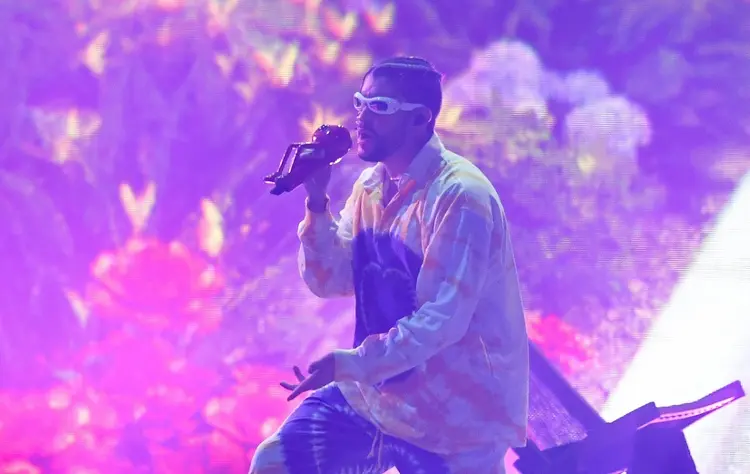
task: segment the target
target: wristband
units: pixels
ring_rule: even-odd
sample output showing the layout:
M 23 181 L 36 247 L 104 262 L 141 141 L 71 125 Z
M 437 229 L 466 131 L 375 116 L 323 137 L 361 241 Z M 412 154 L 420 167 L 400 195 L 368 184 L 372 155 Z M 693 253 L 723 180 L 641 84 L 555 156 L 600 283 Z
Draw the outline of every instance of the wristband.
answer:
M 328 210 L 329 200 L 328 196 L 324 196 L 324 198 L 320 203 L 320 208 L 316 209 L 315 209 L 310 206 L 311 202 L 311 200 L 309 196 L 306 199 L 305 203 L 306 207 L 310 212 L 317 213 L 323 213 Z

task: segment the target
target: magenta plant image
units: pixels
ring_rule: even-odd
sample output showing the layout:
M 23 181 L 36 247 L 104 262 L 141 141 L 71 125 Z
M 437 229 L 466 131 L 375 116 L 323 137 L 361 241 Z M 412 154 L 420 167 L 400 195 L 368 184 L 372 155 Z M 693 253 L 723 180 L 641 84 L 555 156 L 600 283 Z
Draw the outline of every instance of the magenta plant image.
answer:
M 669 52 L 654 59 L 634 43 L 627 64 L 656 64 L 636 71 L 626 88 L 597 48 L 628 41 L 565 30 L 558 2 L 532 9 L 524 2 L 443 2 L 150 0 L 138 2 L 52 1 L 31 0 L 0 6 L 0 21 L 5 37 L 0 53 L 0 263 L 0 473 L 245 473 L 255 448 L 294 408 L 278 383 L 291 377 L 290 367 L 351 343 L 352 301 L 318 299 L 305 288 L 296 270 L 297 228 L 304 207 L 300 193 L 271 197 L 261 178 L 275 169 L 287 143 L 305 141 L 323 123 L 352 126 L 351 97 L 372 61 L 403 52 L 428 57 L 445 73 L 445 103 L 436 128 L 448 147 L 472 158 L 496 184 L 510 219 L 527 309 L 529 337 L 594 406 L 601 406 L 692 257 L 733 186 L 750 165 L 728 159 L 719 136 L 696 134 L 695 171 L 706 178 L 688 190 L 674 181 L 662 136 L 685 131 L 664 112 L 678 103 L 685 114 L 702 120 L 700 87 L 686 76 L 657 84 L 685 84 L 685 90 L 636 87 L 648 71 L 676 78 L 672 65 L 698 68 L 703 56 Z M 332 207 L 339 208 L 363 164 L 346 156 L 334 173 Z M 750 110 L 741 88 L 717 80 L 715 87 L 733 94 L 737 117 Z M 611 23 L 630 4 L 624 0 L 590 10 Z M 713 108 L 704 117 L 727 134 L 741 133 Z M 708 6 L 705 15 L 724 18 L 727 31 L 734 31 L 730 13 Z M 649 14 L 692 19 L 693 11 L 649 10 Z M 552 42 L 582 53 L 576 58 L 549 49 Z M 605 34 L 645 35 L 612 27 Z M 728 46 L 726 64 L 735 64 Z

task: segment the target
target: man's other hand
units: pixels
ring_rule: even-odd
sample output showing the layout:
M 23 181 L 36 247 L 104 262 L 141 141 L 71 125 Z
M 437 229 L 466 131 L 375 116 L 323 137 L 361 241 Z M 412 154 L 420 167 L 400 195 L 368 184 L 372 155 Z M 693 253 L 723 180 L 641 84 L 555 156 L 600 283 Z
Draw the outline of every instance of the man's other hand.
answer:
M 335 361 L 334 354 L 330 353 L 321 359 L 311 364 L 308 369 L 308 375 L 306 378 L 297 366 L 292 367 L 298 383 L 294 384 L 283 382 L 279 383 L 282 387 L 292 392 L 287 399 L 289 402 L 303 393 L 321 388 L 333 382 L 335 373 Z

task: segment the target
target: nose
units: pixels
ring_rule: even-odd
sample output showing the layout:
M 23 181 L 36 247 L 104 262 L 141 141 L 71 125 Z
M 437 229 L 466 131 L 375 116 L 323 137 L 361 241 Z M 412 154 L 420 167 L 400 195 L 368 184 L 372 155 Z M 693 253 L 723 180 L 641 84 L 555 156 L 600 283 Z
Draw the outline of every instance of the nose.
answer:
M 358 129 L 362 129 L 366 127 L 366 124 L 364 120 L 363 121 L 364 118 L 362 114 L 357 114 L 356 121 L 355 119 L 355 124 Z
M 357 109 L 357 113 L 356 116 L 358 121 L 362 121 L 365 117 L 369 117 L 374 113 L 366 106 L 364 106 L 359 109 Z

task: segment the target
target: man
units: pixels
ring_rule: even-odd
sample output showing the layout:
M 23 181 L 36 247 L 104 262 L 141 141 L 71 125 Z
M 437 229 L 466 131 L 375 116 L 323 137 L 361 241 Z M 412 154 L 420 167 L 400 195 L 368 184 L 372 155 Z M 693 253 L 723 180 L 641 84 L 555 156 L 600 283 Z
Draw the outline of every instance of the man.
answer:
M 445 149 L 433 128 L 442 103 L 441 76 L 426 60 L 401 56 L 376 65 L 366 74 L 353 102 L 357 111 L 357 153 L 362 160 L 376 164 L 361 173 L 338 221 L 329 212 L 326 191 L 331 172 L 329 167 L 305 183 L 308 194 L 306 215 L 299 228 L 301 273 L 310 290 L 322 298 L 355 295 L 356 315 L 354 349 L 336 351 L 311 365 L 306 376 L 295 366 L 296 384 L 281 383 L 291 391 L 290 399 L 314 389 L 277 432 L 257 449 L 250 474 L 381 473 L 394 466 L 402 474 L 484 474 L 504 472 L 504 456 L 508 448 L 525 445 L 528 396 L 528 344 L 524 316 L 507 222 L 498 195 L 486 177 L 467 160 Z

